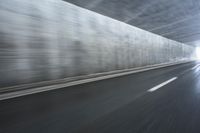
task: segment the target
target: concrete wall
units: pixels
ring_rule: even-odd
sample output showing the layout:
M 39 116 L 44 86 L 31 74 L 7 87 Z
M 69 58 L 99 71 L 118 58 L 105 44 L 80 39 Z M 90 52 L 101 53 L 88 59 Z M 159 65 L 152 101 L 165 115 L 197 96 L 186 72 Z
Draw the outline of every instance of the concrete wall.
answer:
M 1 0 L 0 5 L 0 87 L 12 86 L 20 84 L 44 81 L 89 74 L 137 67 L 173 61 L 177 61 L 191 58 L 194 50 L 194 48 L 159 36 L 129 25 L 98 14 L 78 7 L 62 1 L 56 0 Z

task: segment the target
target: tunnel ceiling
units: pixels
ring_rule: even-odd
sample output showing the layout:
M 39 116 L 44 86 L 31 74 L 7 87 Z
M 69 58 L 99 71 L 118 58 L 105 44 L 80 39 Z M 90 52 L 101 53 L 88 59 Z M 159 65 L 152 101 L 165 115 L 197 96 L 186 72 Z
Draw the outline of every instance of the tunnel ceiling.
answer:
M 191 45 L 200 46 L 200 0 L 64 0 L 66 1 L 87 9 L 91 10 L 104 15 L 118 20 L 140 28 L 160 35 L 170 39 L 185 43 Z

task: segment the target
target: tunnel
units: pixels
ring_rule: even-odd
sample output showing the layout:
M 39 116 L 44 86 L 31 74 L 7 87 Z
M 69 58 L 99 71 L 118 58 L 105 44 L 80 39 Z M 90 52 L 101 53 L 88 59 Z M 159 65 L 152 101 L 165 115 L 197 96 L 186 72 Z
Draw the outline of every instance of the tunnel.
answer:
M 0 133 L 200 133 L 200 39 L 200 1 L 196 0 L 119 0 L 2 0 L 0 3 Z

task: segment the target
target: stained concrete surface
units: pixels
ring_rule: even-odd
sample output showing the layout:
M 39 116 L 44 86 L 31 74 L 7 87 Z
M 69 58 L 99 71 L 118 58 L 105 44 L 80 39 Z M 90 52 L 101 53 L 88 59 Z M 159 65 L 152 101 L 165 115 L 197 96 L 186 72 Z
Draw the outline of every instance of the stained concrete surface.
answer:
M 82 75 L 86 75 L 94 73 L 101 73 L 116 70 L 120 70 L 155 64 L 191 59 L 194 55 L 195 48 L 175 41 L 170 40 L 118 21 L 78 7 L 63 1 L 55 0 L 36 0 L 32 1 L 22 0 L 6 0 L 0 2 L 0 64 L 0 87 L 7 87 L 15 85 L 47 81 Z
M 185 43 L 189 45 L 200 46 L 200 31 L 199 33 L 200 25 L 199 23 L 200 19 L 200 0 L 63 0 L 72 3 L 79 6 L 110 17 L 129 24 L 143 29 L 160 35 L 170 39 Z

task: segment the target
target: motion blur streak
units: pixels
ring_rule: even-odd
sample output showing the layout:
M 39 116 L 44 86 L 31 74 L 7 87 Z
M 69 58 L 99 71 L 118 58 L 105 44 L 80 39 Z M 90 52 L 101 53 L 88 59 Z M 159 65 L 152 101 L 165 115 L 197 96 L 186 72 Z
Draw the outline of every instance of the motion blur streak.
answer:
M 200 94 L 200 61 L 196 60 L 198 54 L 198 48 L 174 41 L 149 32 L 80 7 L 61 0 L 1 0 L 0 5 L 0 133 L 200 133 Z M 159 0 L 155 0 L 145 6 L 141 13 L 138 12 L 125 22 L 131 23 L 135 18 L 143 16 L 152 6 L 156 6 Z M 96 0 L 87 6 L 92 8 L 108 0 Z M 112 4 L 128 1 L 132 3 L 132 0 L 109 0 Z M 134 0 L 142 4 L 145 0 Z M 158 9 L 162 9 L 163 5 L 162 4 Z M 85 2 L 90 0 L 81 0 Z M 157 12 L 157 8 L 153 11 Z
M 38 82 L 90 74 L 117 70 L 162 63 L 167 62 L 191 59 L 195 50 L 193 47 L 182 44 L 145 31 L 115 20 L 81 8 L 63 1 L 57 0 L 4 0 L 0 2 L 0 61 L 0 87 L 7 87 L 21 84 Z

